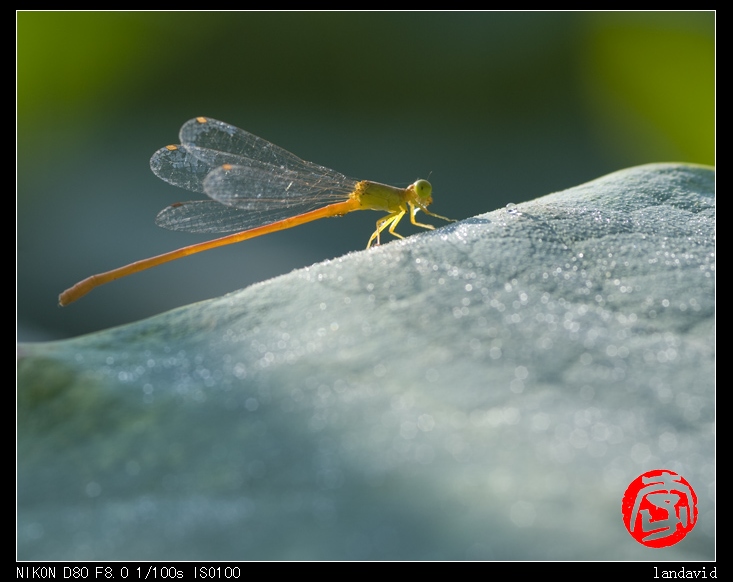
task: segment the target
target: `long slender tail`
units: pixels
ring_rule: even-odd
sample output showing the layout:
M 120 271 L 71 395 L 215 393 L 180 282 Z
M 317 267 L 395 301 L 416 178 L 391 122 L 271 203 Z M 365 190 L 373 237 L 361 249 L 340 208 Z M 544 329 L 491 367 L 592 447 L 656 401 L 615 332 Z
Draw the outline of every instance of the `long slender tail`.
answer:
M 218 247 L 243 241 L 273 232 L 283 230 L 323 218 L 342 215 L 360 208 L 358 200 L 354 199 L 344 201 L 279 221 L 205 242 L 184 247 L 177 250 L 141 260 L 113 270 L 91 276 L 79 282 L 59 295 L 59 306 L 65 306 L 79 299 L 97 287 L 128 275 L 151 268 L 170 261 Z

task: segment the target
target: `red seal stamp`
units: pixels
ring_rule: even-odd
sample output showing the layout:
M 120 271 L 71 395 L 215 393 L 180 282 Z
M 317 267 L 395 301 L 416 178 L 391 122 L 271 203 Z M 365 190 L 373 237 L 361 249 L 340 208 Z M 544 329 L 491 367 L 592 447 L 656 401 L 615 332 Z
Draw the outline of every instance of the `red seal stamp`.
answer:
M 624 524 L 632 537 L 645 546 L 656 548 L 668 547 L 675 544 L 685 537 L 696 525 L 698 515 L 697 497 L 692 487 L 683 477 L 672 471 L 666 470 L 653 470 L 642 474 L 629 484 L 624 494 L 622 502 L 622 512 Z

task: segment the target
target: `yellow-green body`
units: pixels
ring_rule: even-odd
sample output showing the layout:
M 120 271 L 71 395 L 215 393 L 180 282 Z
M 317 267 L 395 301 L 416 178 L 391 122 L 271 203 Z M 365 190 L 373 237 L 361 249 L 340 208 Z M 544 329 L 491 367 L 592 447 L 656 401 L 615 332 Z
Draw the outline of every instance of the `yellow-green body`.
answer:
M 426 180 L 420 179 L 406 188 L 400 188 L 366 180 L 358 182 L 354 191 L 350 197 L 350 201 L 358 203 L 357 209 L 384 211 L 390 213 L 376 222 L 376 230 L 369 239 L 367 249 L 376 240 L 379 245 L 381 232 L 388 228 L 389 233 L 399 238 L 405 237 L 395 232 L 395 228 L 405 214 L 409 213 L 411 223 L 417 226 L 428 229 L 434 229 L 433 225 L 418 223 L 415 219 L 416 211 L 421 210 L 427 214 L 448 221 L 452 220 L 428 211 L 427 206 L 432 203 L 432 185 Z

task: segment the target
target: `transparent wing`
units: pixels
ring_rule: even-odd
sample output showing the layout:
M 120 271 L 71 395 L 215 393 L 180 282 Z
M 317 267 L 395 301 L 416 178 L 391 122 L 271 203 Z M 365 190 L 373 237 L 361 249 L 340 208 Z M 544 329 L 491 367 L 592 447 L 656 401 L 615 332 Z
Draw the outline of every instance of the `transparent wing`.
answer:
M 163 180 L 175 186 L 181 187 L 191 191 L 203 193 L 203 180 L 217 165 L 213 159 L 215 152 L 210 156 L 197 155 L 195 149 L 189 150 L 185 146 L 171 145 L 160 149 L 153 154 L 150 161 L 150 167 L 154 174 Z
M 304 201 L 310 201 L 318 204 L 328 204 L 345 199 L 355 188 L 357 181 L 330 170 L 326 173 L 302 170 L 283 170 L 275 171 L 268 167 L 229 165 L 225 165 L 212 170 L 204 179 L 204 191 L 210 198 L 228 206 L 251 210 L 266 208 L 287 207 L 300 205 Z
M 156 224 L 161 227 L 173 230 L 200 233 L 219 233 L 234 232 L 246 230 L 274 222 L 318 208 L 319 204 L 307 203 L 297 206 L 268 209 L 260 209 L 253 211 L 229 207 L 211 200 L 200 200 L 174 204 L 162 210 L 156 217 Z
M 260 162 L 267 165 L 287 169 L 296 169 L 316 165 L 304 161 L 286 150 L 235 126 L 209 118 L 199 117 L 188 121 L 181 128 L 179 135 L 181 142 L 184 146 L 191 146 L 221 152 L 225 152 Z
M 213 200 L 178 203 L 163 210 L 156 219 L 157 224 L 165 228 L 195 232 L 229 232 L 249 229 L 303 213 L 347 198 L 354 189 L 357 181 L 325 167 L 302 160 L 293 154 L 265 140 L 229 124 L 207 118 L 195 118 L 185 123 L 180 131 L 181 145 L 168 146 L 157 151 L 151 159 L 151 168 L 156 175 L 170 184 L 208 195 Z

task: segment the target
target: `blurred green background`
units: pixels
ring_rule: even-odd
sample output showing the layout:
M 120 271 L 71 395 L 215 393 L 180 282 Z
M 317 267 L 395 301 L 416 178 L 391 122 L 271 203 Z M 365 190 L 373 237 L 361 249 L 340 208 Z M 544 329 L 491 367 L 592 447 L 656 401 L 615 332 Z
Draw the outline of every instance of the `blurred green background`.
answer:
M 202 115 L 224 120 L 270 140 L 304 158 L 357 178 L 405 186 L 421 176 L 433 182 L 435 212 L 460 219 L 573 186 L 627 166 L 652 162 L 675 161 L 715 164 L 715 14 L 711 12 L 374 13 L 18 12 L 17 17 L 17 311 L 19 340 L 62 338 L 126 323 L 195 301 L 213 297 L 310 264 L 364 248 L 379 215 L 370 211 L 322 221 L 191 257 L 105 285 L 68 308 L 57 308 L 57 294 L 86 276 L 212 237 L 165 231 L 154 226 L 155 214 L 170 203 L 198 197 L 156 179 L 147 163 L 157 148 L 177 141 L 178 128 L 188 119 Z M 399 231 L 410 235 L 416 230 L 406 224 Z

